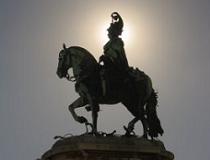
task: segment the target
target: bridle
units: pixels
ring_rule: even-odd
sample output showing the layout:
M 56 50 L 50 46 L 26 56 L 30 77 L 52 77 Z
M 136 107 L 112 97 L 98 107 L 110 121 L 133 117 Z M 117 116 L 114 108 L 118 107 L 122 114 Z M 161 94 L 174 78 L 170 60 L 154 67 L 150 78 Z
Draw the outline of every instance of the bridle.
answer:
M 68 81 L 75 82 L 76 80 L 75 76 L 69 76 L 71 75 L 67 72 L 66 76 L 65 77 Z M 63 44 L 63 48 L 66 55 L 67 52 L 67 49 L 65 44 Z M 69 58 L 71 58 L 70 56 Z M 71 59 L 70 60 L 71 62 Z

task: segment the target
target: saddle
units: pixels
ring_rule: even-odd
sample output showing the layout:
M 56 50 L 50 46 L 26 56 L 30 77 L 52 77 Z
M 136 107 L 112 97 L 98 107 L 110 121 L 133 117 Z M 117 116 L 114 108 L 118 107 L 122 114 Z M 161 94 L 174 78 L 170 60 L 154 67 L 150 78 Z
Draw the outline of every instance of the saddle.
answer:
M 144 84 L 147 79 L 147 75 L 142 71 L 141 71 L 137 68 L 130 67 L 125 71 L 121 71 L 113 69 L 109 69 L 101 67 L 100 72 L 99 70 L 100 75 L 102 90 L 102 95 L 105 96 L 108 94 L 110 95 L 111 94 L 115 92 L 118 92 L 124 88 L 125 88 L 125 85 L 128 88 L 133 89 L 136 87 L 135 84 L 140 81 Z

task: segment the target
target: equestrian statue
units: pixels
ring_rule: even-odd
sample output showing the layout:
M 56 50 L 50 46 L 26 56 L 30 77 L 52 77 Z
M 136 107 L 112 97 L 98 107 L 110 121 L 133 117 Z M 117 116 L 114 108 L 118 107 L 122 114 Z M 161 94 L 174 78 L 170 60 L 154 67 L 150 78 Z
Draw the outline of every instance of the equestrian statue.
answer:
M 123 21 L 121 17 L 116 11 L 111 14 L 112 21 L 108 30 L 107 28 L 109 40 L 105 45 L 103 54 L 99 59 L 99 63 L 90 52 L 83 48 L 78 46 L 72 46 L 68 48 L 63 43 L 63 48 L 59 54 L 59 60 L 57 70 L 57 74 L 59 78 L 65 78 L 68 80 L 75 82 L 75 91 L 79 94 L 79 98 L 69 105 L 69 110 L 76 121 L 80 123 L 91 124 L 92 128 L 91 134 L 98 135 L 97 124 L 98 113 L 100 109 L 99 104 L 108 104 L 110 105 L 120 103 L 121 103 L 131 112 L 134 117 L 128 124 L 126 128 L 125 126 L 127 136 L 132 134 L 134 130 L 135 123 L 140 120 L 143 126 L 143 137 L 147 139 L 149 135 L 152 138 L 163 134 L 163 130 L 156 112 L 157 104 L 157 95 L 152 86 L 152 82 L 149 76 L 137 68 L 129 67 L 124 48 L 123 40 L 119 37 L 122 33 L 123 29 Z M 85 117 L 77 115 L 75 108 L 86 107 L 87 111 L 92 111 L 92 123 L 89 123 Z M 71 67 L 73 70 L 73 76 L 69 75 L 68 71 Z

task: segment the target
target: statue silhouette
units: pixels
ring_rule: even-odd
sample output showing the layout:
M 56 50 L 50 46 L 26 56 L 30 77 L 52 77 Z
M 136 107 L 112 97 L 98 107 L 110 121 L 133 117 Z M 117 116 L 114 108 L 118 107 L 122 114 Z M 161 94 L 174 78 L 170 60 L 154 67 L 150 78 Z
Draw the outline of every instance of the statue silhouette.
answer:
M 86 118 L 82 116 L 78 116 L 75 110 L 76 108 L 85 107 L 90 111 L 92 111 L 92 129 L 91 133 L 98 136 L 97 121 L 99 109 L 99 104 L 112 104 L 121 103 L 131 112 L 134 117 L 125 128 L 126 130 L 126 134 L 129 135 L 133 132 L 135 124 L 138 120 L 141 120 L 143 127 L 143 137 L 147 138 L 149 136 L 153 138 L 163 134 L 163 130 L 156 112 L 157 102 L 157 95 L 152 86 L 152 82 L 149 76 L 137 68 L 136 69 L 129 67 L 125 53 L 122 39 L 118 37 L 122 34 L 123 22 L 121 16 L 115 11 L 112 15 L 112 22 L 108 30 L 108 35 L 110 39 L 104 47 L 104 53 L 100 58 L 99 62 L 103 61 L 105 65 L 102 65 L 96 61 L 92 54 L 82 47 L 72 46 L 68 48 L 64 45 L 62 50 L 60 51 L 57 72 L 58 78 L 66 78 L 71 81 L 75 81 L 75 91 L 79 94 L 79 98 L 69 105 L 69 109 L 74 119 L 79 122 L 89 124 Z M 69 76 L 68 71 L 71 67 L 73 70 L 73 76 Z

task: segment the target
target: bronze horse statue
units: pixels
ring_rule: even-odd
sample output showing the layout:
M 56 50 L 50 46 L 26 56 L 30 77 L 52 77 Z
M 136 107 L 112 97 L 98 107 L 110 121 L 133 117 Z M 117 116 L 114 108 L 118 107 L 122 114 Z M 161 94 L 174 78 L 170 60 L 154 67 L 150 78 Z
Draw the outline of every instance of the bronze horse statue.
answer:
M 63 48 L 59 54 L 59 59 L 57 71 L 58 78 L 66 78 L 69 80 L 76 82 L 75 87 L 76 92 L 81 96 L 71 104 L 69 106 L 69 110 L 76 121 L 80 123 L 88 123 L 87 119 L 82 116 L 78 116 L 75 111 L 76 108 L 83 107 L 87 107 L 92 113 L 92 133 L 97 135 L 97 120 L 99 108 L 99 104 L 114 104 L 121 103 L 131 112 L 134 117 L 129 123 L 126 129 L 128 133 L 131 133 L 134 129 L 135 124 L 139 119 L 142 123 L 143 127 L 143 137 L 148 138 L 149 135 L 152 138 L 163 134 L 163 130 L 156 112 L 157 102 L 157 95 L 152 87 L 152 83 L 150 78 L 143 72 L 138 69 L 130 68 L 130 77 L 124 80 L 120 79 L 118 80 L 122 85 L 106 95 L 102 95 L 102 88 L 100 74 L 100 70 L 101 66 L 96 60 L 91 53 L 82 47 L 74 46 L 67 48 L 63 44 Z M 73 70 L 73 76 L 71 77 L 69 76 L 68 71 L 71 67 Z

